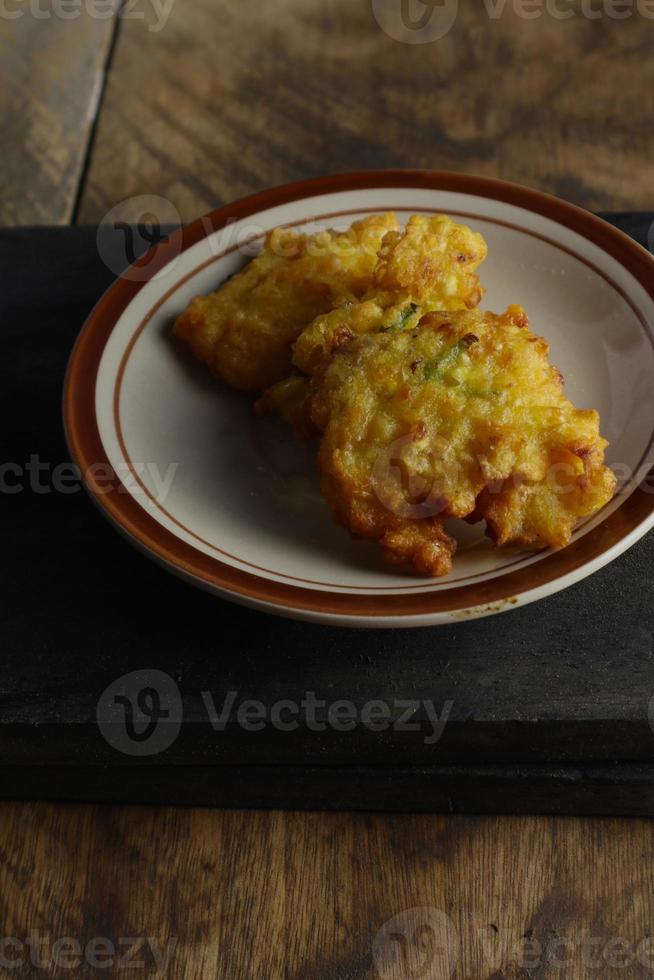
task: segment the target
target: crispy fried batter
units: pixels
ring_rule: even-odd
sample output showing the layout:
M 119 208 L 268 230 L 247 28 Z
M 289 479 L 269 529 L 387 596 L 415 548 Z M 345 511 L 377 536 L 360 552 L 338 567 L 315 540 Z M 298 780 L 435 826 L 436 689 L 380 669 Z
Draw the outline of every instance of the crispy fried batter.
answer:
M 291 230 L 277 229 L 268 236 L 263 253 L 213 294 L 195 298 L 176 321 L 174 331 L 219 378 L 238 389 L 257 391 L 288 375 L 291 365 L 291 345 L 302 329 L 318 315 L 345 301 L 357 301 L 370 289 L 378 252 L 385 234 L 398 226 L 394 213 L 372 216 L 354 224 L 344 233 L 325 231 L 313 236 L 299 235 Z
M 612 471 L 603 465 L 605 441 L 598 437 L 599 415 L 594 411 L 574 411 L 567 434 L 563 425 L 558 433 L 561 443 L 553 444 L 550 449 L 547 478 L 536 483 L 523 481 L 519 473 L 507 481 L 493 493 L 486 489 L 480 494 L 473 517 L 487 522 L 487 533 L 499 545 L 564 547 L 568 544 L 576 521 L 595 512 L 610 500 L 615 492 L 616 480 Z
M 404 294 L 419 302 L 430 303 L 432 307 L 446 310 L 476 307 L 484 294 L 475 271 L 487 255 L 487 245 L 482 235 L 444 215 L 429 218 L 414 214 L 403 232 L 389 232 L 384 239 L 375 273 L 375 286 L 378 291 L 386 291 L 396 295 Z
M 307 375 L 311 375 L 324 362 L 328 361 L 336 350 L 359 334 L 376 332 L 383 327 L 386 309 L 372 298 L 361 303 L 347 303 L 329 312 L 318 317 L 303 330 L 296 341 L 293 351 L 293 365 Z
M 378 541 L 388 562 L 413 565 L 423 575 L 440 576 L 450 571 L 456 543 L 443 529 L 446 517 L 486 520 L 488 533 L 498 545 L 562 547 L 568 543 L 577 520 L 601 508 L 614 494 L 616 478 L 604 464 L 605 440 L 600 436 L 597 412 L 577 409 L 563 396 L 561 374 L 548 364 L 548 343 L 531 333 L 524 309 L 511 306 L 502 316 L 475 310 L 483 294 L 476 270 L 488 252 L 482 236 L 444 216 L 411 218 L 402 232 L 392 213 L 363 220 L 344 233 L 324 232 L 311 237 L 280 229 L 269 235 L 263 254 L 209 297 L 197 297 L 175 323 L 175 331 L 219 378 L 242 390 L 264 390 L 256 409 L 276 412 L 303 437 L 321 434 L 319 461 L 323 490 L 337 519 L 354 534 Z
M 341 346 L 356 335 L 384 330 L 391 332 L 415 324 L 423 313 L 436 310 L 459 310 L 476 306 L 484 294 L 476 270 L 487 254 L 486 242 L 481 235 L 441 214 L 432 218 L 413 216 L 404 231 L 392 231 L 385 235 L 374 272 L 374 284 L 363 303 L 349 303 L 317 317 L 299 336 L 294 346 L 293 363 L 302 372 L 311 374 Z
M 310 381 L 306 376 L 298 373 L 293 373 L 265 390 L 255 404 L 255 408 L 258 414 L 262 415 L 270 413 L 278 415 L 282 420 L 294 428 L 297 436 L 302 439 L 307 439 L 316 434 L 315 428 L 311 422 L 308 411 L 308 397 L 310 393 Z
M 602 464 L 606 442 L 600 435 L 597 412 L 576 410 L 563 394 L 560 373 L 547 363 L 548 344 L 531 333 L 523 309 L 511 306 L 503 316 L 477 311 L 431 313 L 423 316 L 418 327 L 363 335 L 344 345 L 315 375 L 310 403 L 311 420 L 323 433 L 319 457 L 323 488 L 337 518 L 355 533 L 381 541 L 387 554 L 412 561 L 421 572 L 438 576 L 448 569 L 446 553 L 454 550 L 445 540 L 441 522 L 446 516 L 485 518 L 497 543 L 560 547 L 569 541 L 576 519 L 593 512 L 612 498 L 615 476 Z

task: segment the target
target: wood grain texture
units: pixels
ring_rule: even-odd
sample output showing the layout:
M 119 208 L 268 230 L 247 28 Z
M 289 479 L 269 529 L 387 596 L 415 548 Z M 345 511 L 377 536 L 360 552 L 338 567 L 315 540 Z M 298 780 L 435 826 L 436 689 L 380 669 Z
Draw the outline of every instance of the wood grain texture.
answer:
M 91 17 L 79 4 L 78 15 L 67 20 L 55 15 L 51 3 L 30 4 L 9 2 L 2 4 L 0 18 L 0 124 L 2 128 L 2 165 L 0 169 L 0 225 L 67 224 L 72 217 L 87 147 L 102 85 L 104 67 L 114 28 L 114 20 Z M 42 16 L 34 17 L 32 10 L 38 10 Z M 68 6 L 68 13 L 76 12 Z
M 71 807 L 27 805 L 0 807 L 0 898 L 4 935 L 24 940 L 38 932 L 44 968 L 34 971 L 27 949 L 3 950 L 3 955 L 24 960 L 19 968 L 0 967 L 0 977 L 61 977 L 70 974 L 54 965 L 52 945 L 57 938 L 70 937 L 83 945 L 100 936 L 119 946 L 120 938 L 141 937 L 172 953 L 168 966 L 158 971 L 150 944 L 139 952 L 143 967 L 99 970 L 83 962 L 71 976 L 160 976 L 183 980 L 251 980 L 368 980 L 380 976 L 373 960 L 373 942 L 385 923 L 398 916 L 393 930 L 404 932 L 410 952 L 412 937 L 407 910 L 423 906 L 449 916 L 455 932 L 448 947 L 457 960 L 454 980 L 544 980 L 651 976 L 652 900 L 649 870 L 654 859 L 654 825 L 626 820 L 518 819 L 376 815 L 216 812 L 178 809 Z M 424 939 L 418 949 L 424 972 L 406 969 L 393 977 L 447 978 L 434 945 Z
M 117 202 L 134 195 L 157 193 L 172 201 L 185 221 L 238 196 L 293 179 L 360 168 L 403 166 L 458 170 L 510 179 L 553 192 L 592 209 L 649 207 L 652 203 L 651 161 L 654 148 L 654 103 L 643 95 L 654 84 L 654 61 L 650 56 L 654 22 L 635 13 L 626 20 L 582 16 L 580 2 L 558 4 L 577 11 L 573 18 L 560 21 L 546 14 L 534 20 L 516 16 L 513 3 L 499 4 L 503 16 L 489 18 L 481 4 L 461 4 L 455 26 L 435 43 L 408 45 L 389 38 L 375 21 L 370 0 L 277 0 L 273 3 L 238 3 L 233 0 L 175 0 L 170 18 L 161 31 L 148 30 L 158 20 L 123 22 L 78 220 L 95 223 Z M 601 8 L 600 0 L 592 0 L 590 10 Z

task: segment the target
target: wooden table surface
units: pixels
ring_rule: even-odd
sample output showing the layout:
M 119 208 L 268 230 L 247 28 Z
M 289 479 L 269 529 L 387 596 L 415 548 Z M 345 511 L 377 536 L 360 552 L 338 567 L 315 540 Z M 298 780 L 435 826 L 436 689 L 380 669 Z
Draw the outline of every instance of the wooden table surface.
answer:
M 236 197 L 274 184 L 326 172 L 382 166 L 430 167 L 497 176 L 533 185 L 593 209 L 652 209 L 654 22 L 626 3 L 562 1 L 540 16 L 532 2 L 520 14 L 514 4 L 464 5 L 449 32 L 434 42 L 408 45 L 384 32 L 375 18 L 387 0 L 174 0 L 166 20 L 162 2 L 139 0 L 122 5 L 123 18 L 108 16 L 113 0 L 31 4 L 9 0 L 0 11 L 0 114 L 3 136 L 0 175 L 0 225 L 95 223 L 126 198 L 123 213 L 137 220 L 143 209 L 142 195 L 160 195 L 184 222 Z M 451 965 L 433 916 L 447 915 L 458 935 L 456 979 L 649 977 L 654 958 L 653 826 L 644 820 L 207 812 L 199 810 L 17 804 L 0 807 L 1 976 L 160 976 L 186 978 L 342 980 L 367 977 L 447 977 Z M 66 936 L 83 945 L 94 938 L 143 940 L 130 969 L 84 962 L 72 973 L 65 946 L 56 965 L 51 943 Z M 392 970 L 373 958 L 382 926 L 397 917 L 384 932 L 398 968 Z M 26 940 L 41 938 L 41 968 L 30 962 Z M 429 908 L 423 923 L 408 909 Z

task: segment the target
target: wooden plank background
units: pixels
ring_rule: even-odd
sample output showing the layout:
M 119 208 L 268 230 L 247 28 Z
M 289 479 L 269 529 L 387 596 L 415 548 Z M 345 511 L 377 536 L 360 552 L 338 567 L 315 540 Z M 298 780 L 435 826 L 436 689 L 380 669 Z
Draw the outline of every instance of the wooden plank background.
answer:
M 154 959 L 147 949 L 139 953 L 144 965 L 126 974 L 136 977 L 158 975 L 182 980 L 260 980 L 372 980 L 378 976 L 372 953 L 376 933 L 395 916 L 412 944 L 409 910 L 426 906 L 450 917 L 459 939 L 450 947 L 457 958 L 454 980 L 522 980 L 648 977 L 653 963 L 651 870 L 654 854 L 654 827 L 645 821 L 328 814 L 214 812 L 180 809 L 45 806 L 24 804 L 0 809 L 2 935 L 24 939 L 38 932 L 45 969 L 0 969 L 0 976 L 60 978 L 68 974 L 52 964 L 54 939 L 73 936 L 84 945 L 93 938 L 147 937 L 163 951 L 174 941 L 168 969 L 156 975 Z M 437 951 L 427 943 L 421 958 L 423 969 L 386 974 L 400 980 L 449 978 Z M 102 972 L 82 965 L 73 976 L 96 977 Z
M 108 57 L 116 20 L 96 19 L 84 14 L 70 21 L 54 17 L 40 19 L 30 15 L 26 4 L 9 1 L 0 5 L 0 112 L 2 148 L 0 152 L 0 225 L 67 224 L 72 220 L 89 142 L 102 90 L 105 65 Z M 40 9 L 48 13 L 46 2 Z
M 452 169 L 502 177 L 542 188 L 594 209 L 651 208 L 654 123 L 652 42 L 654 21 L 635 14 L 624 20 L 581 17 L 582 0 L 569 0 L 578 16 L 562 21 L 547 15 L 529 21 L 517 16 L 509 2 L 500 18 L 490 19 L 479 4 L 462 4 L 451 32 L 432 44 L 406 45 L 386 36 L 374 19 L 371 0 L 283 0 L 243 3 L 232 0 L 175 0 L 167 21 L 150 0 L 138 0 L 120 22 L 81 17 L 71 21 L 22 19 L 0 21 L 0 105 L 5 147 L 0 188 L 0 223 L 68 222 L 78 192 L 77 222 L 98 222 L 119 200 L 144 194 L 160 194 L 172 203 L 185 222 L 232 198 L 289 180 L 334 171 L 380 166 L 411 166 Z M 92 146 L 87 145 L 113 27 L 118 31 Z M 7 6 L 25 4 L 26 0 L 5 0 Z M 596 9 L 604 0 L 585 0 Z
M 651 207 L 654 144 L 654 100 L 642 96 L 654 87 L 653 21 L 635 15 L 628 20 L 574 18 L 525 20 L 514 14 L 510 3 L 501 19 L 488 19 L 480 4 L 462 4 L 453 30 L 433 44 L 406 45 L 388 37 L 375 22 L 370 0 L 281 0 L 241 3 L 230 0 L 177 0 L 164 30 L 150 33 L 141 21 L 123 22 L 81 201 L 79 221 L 96 222 L 120 199 L 146 193 L 159 194 L 174 203 L 185 222 L 235 197 L 298 178 L 360 168 L 402 166 L 463 171 L 509 179 L 547 190 L 593 209 Z
M 162 195 L 187 220 L 240 195 L 288 180 L 334 171 L 381 166 L 448 168 L 522 181 L 595 209 L 652 208 L 654 22 L 640 16 L 525 20 L 508 8 L 500 19 L 489 19 L 479 4 L 462 5 L 454 28 L 436 43 L 408 46 L 386 36 L 375 21 L 370 0 L 176 0 L 163 28 L 151 0 L 140 0 L 123 19 L 35 17 L 21 0 L 7 0 L 0 15 L 0 115 L 3 125 L 0 224 L 98 222 L 117 202 L 144 194 Z M 151 955 L 126 975 L 237 980 L 349 980 L 379 976 L 372 959 L 373 939 L 387 920 L 423 905 L 448 914 L 460 937 L 455 978 L 489 980 L 650 976 L 654 899 L 650 882 L 654 837 L 650 821 L 482 818 L 339 814 L 227 813 L 169 808 L 115 808 L 18 804 L 0 806 L 0 902 L 3 936 L 23 940 L 38 930 L 46 959 L 56 938 L 138 937 L 177 942 L 171 962 L 157 975 Z M 45 968 L 7 966 L 16 949 L 0 947 L 0 977 L 68 976 L 50 960 Z M 84 963 L 71 976 L 124 975 L 116 966 L 100 971 Z M 527 939 L 543 946 L 526 964 L 520 962 L 520 943 Z M 423 978 L 448 976 L 430 950 Z M 641 947 L 640 960 L 618 943 L 621 939 Z M 581 943 L 584 935 L 595 942 L 591 956 Z M 402 976 L 418 976 L 409 962 Z

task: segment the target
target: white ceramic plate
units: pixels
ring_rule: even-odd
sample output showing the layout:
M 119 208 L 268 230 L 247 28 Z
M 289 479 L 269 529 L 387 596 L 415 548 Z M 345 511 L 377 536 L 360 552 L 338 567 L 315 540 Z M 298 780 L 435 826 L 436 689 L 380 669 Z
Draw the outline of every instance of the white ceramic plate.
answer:
M 525 604 L 574 583 L 614 559 L 654 524 L 654 491 L 644 481 L 653 463 L 654 397 L 654 261 L 646 251 L 598 218 L 556 199 L 506 182 L 431 172 L 381 171 L 319 179 L 269 191 L 218 211 L 178 232 L 124 274 L 100 301 L 84 327 L 71 358 L 65 390 L 65 421 L 70 448 L 97 503 L 139 547 L 180 575 L 224 597 L 275 613 L 334 624 L 378 627 L 428 625 L 481 616 Z M 253 248 L 241 245 L 282 224 L 309 229 L 346 225 L 369 213 L 390 210 L 403 219 L 414 213 L 449 213 L 484 234 L 490 251 L 480 273 L 487 292 L 482 306 L 500 312 L 511 302 L 525 305 L 534 329 L 551 341 L 552 360 L 564 373 L 567 395 L 580 407 L 598 408 L 621 486 L 614 501 L 576 530 L 572 544 L 564 550 L 529 553 L 494 549 L 479 526 L 455 525 L 460 544 L 452 575 L 435 581 L 384 567 L 376 545 L 354 540 L 333 522 L 319 492 L 311 447 L 300 445 L 280 421 L 255 418 L 250 399 L 220 386 L 169 341 L 170 325 L 194 295 L 210 291 L 245 264 Z

